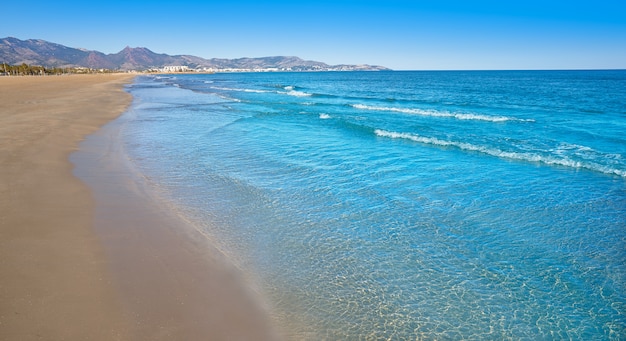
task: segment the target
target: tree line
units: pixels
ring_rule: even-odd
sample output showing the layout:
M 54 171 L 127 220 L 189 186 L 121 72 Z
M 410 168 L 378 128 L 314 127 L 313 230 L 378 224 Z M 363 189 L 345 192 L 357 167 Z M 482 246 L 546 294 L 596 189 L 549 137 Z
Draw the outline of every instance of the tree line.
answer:
M 0 75 L 12 75 L 16 76 L 35 75 L 50 75 L 73 74 L 98 73 L 110 73 L 114 72 L 113 70 L 103 69 L 95 69 L 79 67 L 68 67 L 64 68 L 54 67 L 49 67 L 30 65 L 23 63 L 20 65 L 10 65 L 3 62 L 0 66 Z

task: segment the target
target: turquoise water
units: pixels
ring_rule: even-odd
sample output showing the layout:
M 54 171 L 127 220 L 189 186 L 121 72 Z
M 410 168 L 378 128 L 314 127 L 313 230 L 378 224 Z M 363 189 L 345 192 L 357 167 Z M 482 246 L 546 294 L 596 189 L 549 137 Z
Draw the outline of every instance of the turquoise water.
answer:
M 128 90 L 134 97 L 122 134 L 129 158 L 161 197 L 218 245 L 239 266 L 253 275 L 277 320 L 294 339 L 547 340 L 626 340 L 626 71 L 491 71 L 479 72 L 268 73 L 154 76 L 140 76 Z

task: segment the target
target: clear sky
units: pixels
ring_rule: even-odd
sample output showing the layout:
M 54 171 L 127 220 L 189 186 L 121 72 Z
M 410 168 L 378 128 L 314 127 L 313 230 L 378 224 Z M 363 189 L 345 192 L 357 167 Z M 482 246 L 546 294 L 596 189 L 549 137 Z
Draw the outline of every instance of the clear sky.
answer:
M 91 1 L 33 1 L 5 6 L 0 18 L 0 38 L 42 39 L 72 47 L 115 53 L 127 46 L 148 48 L 157 53 L 197 55 L 206 58 L 231 58 L 285 55 L 334 64 L 376 64 L 399 70 L 462 69 L 547 69 L 626 68 L 626 1 L 529 0 L 465 1 L 354 0 L 262 1 L 227 0 L 219 1 L 137 1 L 129 0 Z

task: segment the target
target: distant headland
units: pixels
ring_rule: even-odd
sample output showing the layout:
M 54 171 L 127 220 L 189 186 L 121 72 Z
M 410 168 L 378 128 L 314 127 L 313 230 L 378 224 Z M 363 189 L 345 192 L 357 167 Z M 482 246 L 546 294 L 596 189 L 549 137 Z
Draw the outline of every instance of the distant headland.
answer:
M 37 65 L 48 69 L 55 68 L 68 68 L 107 71 L 168 72 L 258 72 L 281 71 L 386 71 L 391 70 L 383 66 L 369 65 L 331 65 L 321 62 L 304 60 L 298 57 L 290 56 L 279 56 L 255 58 L 222 59 L 216 58 L 207 59 L 189 55 L 172 55 L 156 53 L 144 47 L 133 48 L 127 47 L 115 54 L 105 54 L 101 52 L 69 47 L 38 39 L 21 40 L 14 37 L 0 38 L 0 65 Z

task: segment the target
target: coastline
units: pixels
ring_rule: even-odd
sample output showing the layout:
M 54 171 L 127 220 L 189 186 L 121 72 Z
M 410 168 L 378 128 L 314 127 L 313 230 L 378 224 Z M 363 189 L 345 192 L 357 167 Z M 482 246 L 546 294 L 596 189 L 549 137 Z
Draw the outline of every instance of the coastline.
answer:
M 257 340 L 277 338 L 266 313 L 235 270 L 190 229 L 174 215 L 151 201 L 129 172 L 116 140 L 119 126 L 113 120 L 129 107 L 132 97 L 122 89 L 137 75 L 118 74 L 56 77 L 0 77 L 0 146 L 0 175 L 0 277 L 0 338 L 7 340 L 54 339 L 124 340 L 159 339 L 226 339 Z M 79 152 L 72 154 L 84 138 Z M 70 158 L 76 167 L 73 174 Z

